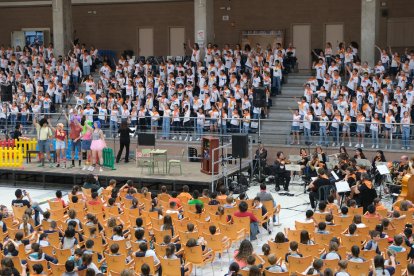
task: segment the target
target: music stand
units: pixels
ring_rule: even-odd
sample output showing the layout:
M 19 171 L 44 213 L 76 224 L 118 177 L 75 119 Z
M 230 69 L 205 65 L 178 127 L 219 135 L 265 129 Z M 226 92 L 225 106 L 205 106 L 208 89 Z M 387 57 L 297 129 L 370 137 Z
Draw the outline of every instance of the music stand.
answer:
M 301 165 L 297 164 L 287 164 L 286 163 L 285 168 L 287 171 L 296 172 L 301 172 L 302 170 Z M 306 184 L 304 181 L 304 193 L 306 193 Z
M 379 191 L 379 198 L 382 198 L 382 191 L 384 183 L 385 176 L 389 174 L 390 174 L 389 168 L 387 167 L 386 162 L 378 162 L 376 166 L 377 170 L 381 176 L 381 183 Z
M 347 181 L 339 181 L 335 183 L 337 193 L 339 194 L 342 193 L 341 196 L 341 201 L 339 206 L 342 207 L 342 206 L 346 193 L 351 191 L 349 185 Z

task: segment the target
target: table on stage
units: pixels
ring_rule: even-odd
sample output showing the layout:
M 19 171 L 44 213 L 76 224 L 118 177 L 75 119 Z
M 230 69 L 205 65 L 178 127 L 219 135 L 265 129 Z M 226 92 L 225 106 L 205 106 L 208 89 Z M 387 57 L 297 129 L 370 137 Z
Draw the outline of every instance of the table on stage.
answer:
M 152 171 L 151 169 L 152 174 L 155 174 L 155 160 L 156 158 L 160 160 L 156 160 L 159 161 L 163 163 L 163 168 L 162 172 L 165 174 L 167 173 L 168 159 L 167 150 L 163 149 L 154 149 L 150 151 L 150 155 L 152 159 Z M 159 157 L 161 157 L 164 156 L 164 159 Z

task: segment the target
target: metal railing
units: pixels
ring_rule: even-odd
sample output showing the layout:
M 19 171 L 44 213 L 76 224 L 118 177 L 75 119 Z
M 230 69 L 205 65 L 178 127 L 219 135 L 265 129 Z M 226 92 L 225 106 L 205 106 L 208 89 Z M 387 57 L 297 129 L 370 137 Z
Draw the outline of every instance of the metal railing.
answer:
M 197 123 L 197 117 L 179 117 L 179 122 L 175 122 L 171 117 L 166 124 L 161 116 L 155 124 L 149 115 L 134 122 L 129 119 L 128 126 L 136 131 L 132 136 L 142 132 L 155 134 L 157 139 L 188 142 L 190 144 L 199 140 L 204 135 L 221 137 L 225 142 L 229 142 L 233 133 L 248 133 L 252 144 L 262 142 L 266 144 L 285 145 L 292 144 L 293 140 L 297 145 L 297 139 L 294 139 L 292 128 L 292 120 L 264 119 L 260 118 L 252 119 L 247 123 L 242 118 L 236 119 L 227 118 L 224 125 L 221 120 L 214 120 L 208 117 L 205 120 L 203 126 Z M 364 125 L 362 133 L 358 128 L 356 122 L 347 123 L 350 132 L 344 131 L 343 122 L 326 121 L 328 128 L 323 133 L 320 121 L 312 121 L 310 131 L 305 129 L 301 120 L 298 131 L 299 145 L 318 144 L 324 146 L 335 144 L 335 146 L 344 144 L 346 146 L 360 144 L 362 140 L 364 145 L 384 148 L 389 145 L 394 149 L 401 147 L 403 141 L 405 147 L 410 147 L 414 131 L 414 125 L 410 124 L 408 130 L 400 123 L 390 123 L 391 129 L 387 131 L 384 123 L 379 124 L 378 134 L 370 129 L 371 122 L 358 123 L 358 125 Z M 23 127 L 23 136 L 36 137 L 36 131 L 32 121 L 33 116 L 40 118 L 46 116 L 50 118 L 50 122 L 54 127 L 58 123 L 63 123 L 66 130 L 70 131 L 69 122 L 63 113 L 40 113 L 24 118 L 18 116 L 14 117 L 9 115 L 7 119 L 0 119 L 0 129 L 6 136 L 11 137 L 16 123 L 21 123 Z M 101 120 L 102 128 L 107 139 L 117 139 L 119 126 L 123 119 L 119 117 L 117 121 L 111 121 L 108 115 L 105 120 Z M 99 120 L 100 115 L 90 115 L 88 119 Z M 331 128 L 334 123 L 339 123 L 339 128 Z M 376 135 L 378 135 L 378 141 L 376 141 Z

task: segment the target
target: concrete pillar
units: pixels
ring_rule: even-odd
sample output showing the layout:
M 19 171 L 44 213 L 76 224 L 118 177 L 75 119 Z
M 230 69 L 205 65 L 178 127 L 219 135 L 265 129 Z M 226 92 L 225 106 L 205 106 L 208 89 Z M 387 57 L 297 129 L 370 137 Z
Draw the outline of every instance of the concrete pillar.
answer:
M 379 9 L 380 4 L 378 0 L 362 0 L 361 15 L 361 61 L 363 62 L 367 61 L 371 67 L 375 65 L 375 45 L 377 41 L 379 29 L 379 16 L 380 18 Z
M 195 36 L 194 41 L 199 44 L 200 48 L 203 48 L 206 44 L 210 42 L 214 42 L 214 0 L 194 0 L 194 26 Z
M 71 0 L 52 0 L 53 26 L 53 40 L 55 52 L 55 55 L 66 55 L 72 46 L 73 36 L 72 9 L 72 5 Z

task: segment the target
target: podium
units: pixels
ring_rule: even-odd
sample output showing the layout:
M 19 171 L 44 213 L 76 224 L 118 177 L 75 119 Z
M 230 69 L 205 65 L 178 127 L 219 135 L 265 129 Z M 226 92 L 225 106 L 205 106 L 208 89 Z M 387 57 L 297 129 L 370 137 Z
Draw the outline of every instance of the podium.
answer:
M 219 172 L 219 161 L 218 163 L 220 153 L 216 150 L 219 146 L 219 139 L 214 137 L 207 136 L 202 138 L 201 143 L 201 172 L 207 174 L 211 174 L 213 170 L 213 163 L 214 165 L 214 174 L 218 174 Z M 214 160 L 213 158 L 213 152 L 215 150 Z

